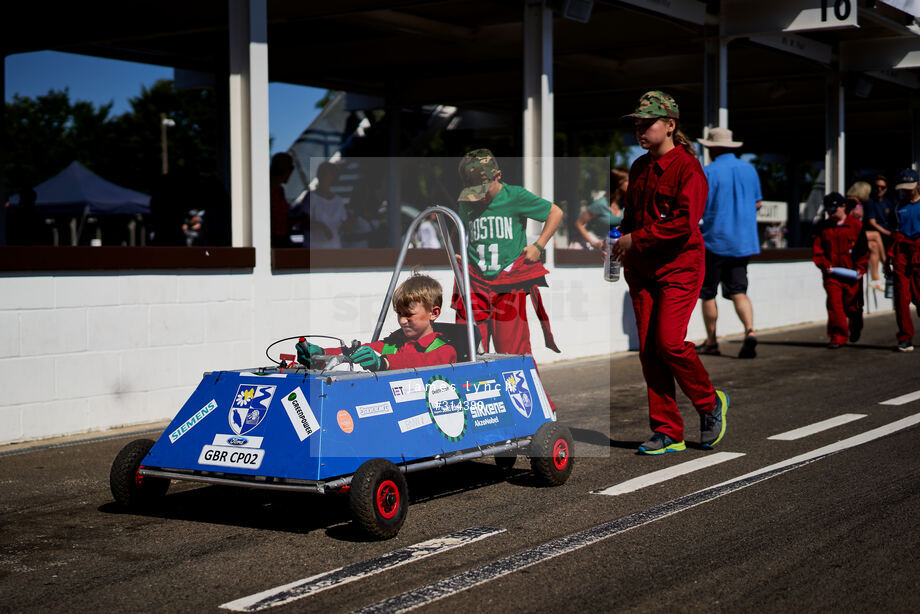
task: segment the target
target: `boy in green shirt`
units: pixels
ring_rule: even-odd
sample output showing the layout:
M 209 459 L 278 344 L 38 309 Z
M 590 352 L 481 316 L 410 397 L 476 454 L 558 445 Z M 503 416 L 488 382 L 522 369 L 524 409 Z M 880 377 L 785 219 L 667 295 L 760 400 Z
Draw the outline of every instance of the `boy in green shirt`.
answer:
M 488 350 L 491 338 L 498 353 L 532 354 L 526 315 L 526 297 L 530 296 L 544 332 L 546 346 L 557 351 L 539 293 L 538 285 L 546 286 L 545 276 L 548 272 L 540 261 L 546 245 L 557 229 L 564 213 L 558 206 L 520 187 L 501 182 L 502 173 L 492 153 L 486 149 L 477 149 L 466 154 L 460 163 L 458 170 L 464 187 L 458 198 L 460 216 L 468 230 L 472 308 L 482 336 L 484 350 Z M 542 231 L 534 243 L 528 244 L 526 234 L 527 219 L 545 222 Z M 457 323 L 466 322 L 466 315 L 456 289 L 452 305 L 457 312 Z

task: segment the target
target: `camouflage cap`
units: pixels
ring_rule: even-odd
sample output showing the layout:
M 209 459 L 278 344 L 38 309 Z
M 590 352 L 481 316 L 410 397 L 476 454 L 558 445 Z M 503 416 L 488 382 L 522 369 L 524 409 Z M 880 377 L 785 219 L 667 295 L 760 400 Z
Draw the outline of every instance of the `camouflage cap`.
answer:
M 633 113 L 623 116 L 624 119 L 629 118 L 639 119 L 652 118 L 668 118 L 679 119 L 679 107 L 673 97 L 659 90 L 654 90 L 645 93 L 640 97 L 638 106 Z
M 491 151 L 487 149 L 477 149 L 469 152 L 461 159 L 458 170 L 463 189 L 458 197 L 458 201 L 469 202 L 476 202 L 484 198 L 491 182 L 499 173 L 500 169 Z

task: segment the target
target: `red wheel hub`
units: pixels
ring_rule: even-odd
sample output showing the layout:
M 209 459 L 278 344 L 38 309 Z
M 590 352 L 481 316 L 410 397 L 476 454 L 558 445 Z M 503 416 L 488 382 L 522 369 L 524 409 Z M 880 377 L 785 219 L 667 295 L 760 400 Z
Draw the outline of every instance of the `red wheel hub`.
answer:
M 569 449 L 567 443 L 564 439 L 560 439 L 555 442 L 553 450 L 553 455 L 552 457 L 555 468 L 560 471 L 565 469 L 569 460 Z
M 135 486 L 139 488 L 143 486 L 144 478 L 144 476 L 140 474 L 139 470 L 134 473 L 135 474 L 134 478 Z
M 377 511 L 383 518 L 388 519 L 393 518 L 397 513 L 400 503 L 400 496 L 398 486 L 391 480 L 385 480 L 379 484 L 376 493 L 376 499 Z

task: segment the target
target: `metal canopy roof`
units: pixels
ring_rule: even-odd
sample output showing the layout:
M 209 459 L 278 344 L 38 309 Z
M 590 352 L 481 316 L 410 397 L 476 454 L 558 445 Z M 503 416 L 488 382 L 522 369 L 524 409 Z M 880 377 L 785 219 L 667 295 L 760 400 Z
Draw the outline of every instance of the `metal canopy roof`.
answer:
M 523 74 L 522 0 L 436 0 L 304 2 L 299 0 L 267 0 L 270 80 L 383 96 L 405 106 L 436 103 L 508 113 L 510 133 L 520 130 Z M 920 49 L 919 30 L 909 12 L 918 10 L 914 0 L 882 2 L 844 1 L 856 14 L 859 27 L 789 32 L 789 40 L 831 52 L 827 63 L 778 49 L 753 36 L 737 36 L 728 44 L 729 124 L 748 151 L 790 153 L 816 159 L 824 157 L 826 77 L 836 74 L 842 60 L 860 70 L 840 72 L 845 91 L 848 168 L 899 168 L 909 164 L 912 153 L 912 110 L 920 78 L 917 67 L 897 68 L 881 73 L 867 68 L 885 68 L 884 50 Z M 617 118 L 632 109 L 640 93 L 651 88 L 668 89 L 679 99 L 685 131 L 692 137 L 702 134 L 705 37 L 719 35 L 719 12 L 747 17 L 755 4 L 786 10 L 790 5 L 819 6 L 820 1 L 774 0 L 769 3 L 735 0 L 709 0 L 706 23 L 692 23 L 645 8 L 660 4 L 650 0 L 595 1 L 588 24 L 556 17 L 554 27 L 554 86 L 556 131 L 623 129 Z M 121 2 L 63 3 L 51 12 L 44 3 L 6 2 L 0 12 L 7 27 L 3 41 L 6 54 L 49 49 L 225 74 L 228 61 L 227 0 L 163 1 L 125 4 Z M 692 0 L 671 0 L 671 5 L 700 5 Z M 920 62 L 908 52 L 906 67 Z

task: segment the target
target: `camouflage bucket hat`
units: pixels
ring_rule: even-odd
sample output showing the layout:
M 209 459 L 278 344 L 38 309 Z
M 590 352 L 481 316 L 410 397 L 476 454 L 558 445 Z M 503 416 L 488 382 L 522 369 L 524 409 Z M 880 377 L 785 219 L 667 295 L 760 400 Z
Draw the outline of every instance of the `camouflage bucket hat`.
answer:
M 635 119 L 658 118 L 668 118 L 679 119 L 679 107 L 673 97 L 659 90 L 654 90 L 644 93 L 639 100 L 639 104 L 633 113 L 623 116 L 623 119 L 631 118 Z
M 458 197 L 458 201 L 465 202 L 476 202 L 485 197 L 490 183 L 498 174 L 500 169 L 491 151 L 487 149 L 478 149 L 469 152 L 461 159 L 458 170 L 463 189 Z

